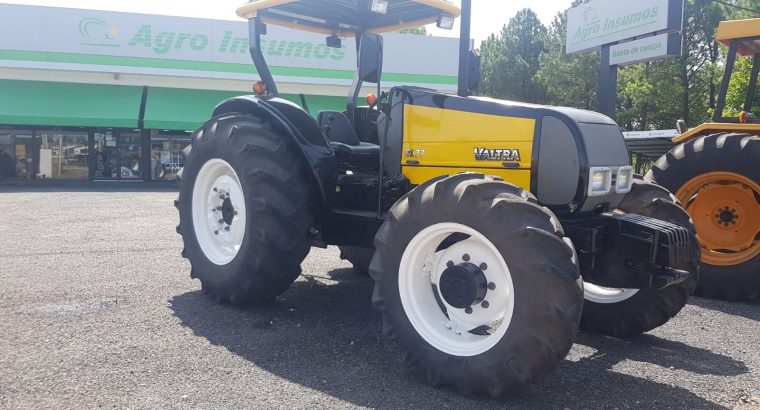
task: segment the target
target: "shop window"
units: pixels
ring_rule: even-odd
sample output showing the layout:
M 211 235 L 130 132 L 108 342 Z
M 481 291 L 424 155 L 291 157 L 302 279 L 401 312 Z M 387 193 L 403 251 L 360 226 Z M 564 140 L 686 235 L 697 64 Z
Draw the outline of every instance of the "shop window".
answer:
M 16 167 L 15 150 L 13 140 L 13 136 L 9 134 L 0 133 L 0 179 L 12 178 L 16 176 Z
M 0 178 L 5 179 L 11 178 L 22 179 L 32 179 L 36 177 L 36 164 L 39 152 L 39 144 L 32 131 L 26 130 L 0 130 Z
M 121 133 L 119 140 L 119 151 L 121 167 L 120 168 L 120 176 L 122 180 L 143 180 L 142 159 L 143 156 L 142 149 L 143 136 L 138 133 Z
M 178 171 L 184 166 L 185 157 L 183 150 L 190 144 L 191 140 L 189 135 L 161 135 L 154 132 L 151 141 L 151 176 L 153 180 L 176 180 Z
M 37 177 L 42 178 L 74 180 L 84 180 L 89 178 L 89 155 L 88 136 L 86 132 L 39 131 L 38 135 L 39 145 L 39 157 L 37 171 Z

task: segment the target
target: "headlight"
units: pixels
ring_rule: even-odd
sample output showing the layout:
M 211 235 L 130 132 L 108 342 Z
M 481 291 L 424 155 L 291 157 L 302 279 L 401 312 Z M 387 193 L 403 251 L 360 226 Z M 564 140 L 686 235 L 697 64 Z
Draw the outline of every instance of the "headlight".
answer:
M 388 0 L 373 0 L 371 4 L 371 11 L 375 13 L 382 14 L 384 15 L 387 14 L 389 2 Z
M 595 167 L 590 169 L 590 176 L 589 181 L 588 196 L 601 196 L 609 194 L 611 189 L 612 172 L 611 172 L 610 168 L 602 167 Z
M 616 193 L 626 193 L 630 192 L 632 187 L 633 181 L 633 167 L 629 166 L 619 168 L 618 173 L 616 184 Z
M 440 15 L 438 18 L 437 22 L 437 26 L 438 28 L 448 30 L 452 30 L 454 26 L 455 22 L 455 17 L 447 15 Z

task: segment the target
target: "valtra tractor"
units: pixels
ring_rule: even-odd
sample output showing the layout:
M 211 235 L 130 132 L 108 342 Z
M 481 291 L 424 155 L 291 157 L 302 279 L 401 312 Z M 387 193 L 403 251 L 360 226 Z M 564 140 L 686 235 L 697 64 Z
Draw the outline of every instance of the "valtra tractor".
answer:
M 623 136 L 614 121 L 596 113 L 567 108 L 540 106 L 470 96 L 479 80 L 479 56 L 470 50 L 470 0 L 463 0 L 461 9 L 445 0 L 255 0 L 236 10 L 250 22 L 250 54 L 262 80 L 255 88 L 256 94 L 222 101 L 206 124 L 193 134 L 180 185 L 178 230 L 184 241 L 183 255 L 192 263 L 191 277 L 201 280 L 203 292 L 220 303 L 259 304 L 274 301 L 301 273 L 300 265 L 312 247 L 339 246 L 357 268 L 367 270 L 375 285 L 372 303 L 382 314 L 385 334 L 396 340 L 406 359 L 433 384 L 454 386 L 463 393 L 486 393 L 494 396 L 515 393 L 548 376 L 570 350 L 578 328 L 614 336 L 632 336 L 661 326 L 680 311 L 697 284 L 699 247 L 691 220 L 666 189 L 634 176 Z M 269 24 L 324 34 L 328 46 L 341 47 L 343 41 L 356 41 L 357 68 L 344 111 L 321 111 L 315 120 L 304 108 L 280 98 L 260 46 Z M 359 93 L 365 83 L 380 86 L 383 62 L 383 33 L 430 24 L 451 28 L 461 13 L 459 88 L 457 96 L 412 86 L 397 86 L 360 106 Z

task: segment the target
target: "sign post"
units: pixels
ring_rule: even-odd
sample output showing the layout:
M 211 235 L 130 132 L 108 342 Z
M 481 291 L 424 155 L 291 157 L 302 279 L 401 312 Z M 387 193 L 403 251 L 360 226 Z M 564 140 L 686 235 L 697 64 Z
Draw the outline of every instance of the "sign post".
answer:
M 635 2 L 622 2 L 618 0 L 594 0 L 573 8 L 569 11 L 566 49 L 568 54 L 586 53 L 599 50 L 601 54 L 598 97 L 599 103 L 599 112 L 613 118 L 616 112 L 617 70 L 620 66 L 673 57 L 682 56 L 682 40 L 684 0 L 639 0 Z
M 617 76 L 618 66 L 610 64 L 611 56 L 611 45 L 603 45 L 601 48 L 601 63 L 599 69 L 598 111 L 599 112 L 613 119 L 616 113 L 616 106 Z

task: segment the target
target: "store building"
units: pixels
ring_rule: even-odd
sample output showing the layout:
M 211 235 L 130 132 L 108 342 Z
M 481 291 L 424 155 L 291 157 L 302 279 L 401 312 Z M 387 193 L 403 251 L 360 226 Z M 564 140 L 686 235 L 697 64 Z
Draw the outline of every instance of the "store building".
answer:
M 0 114 L 0 180 L 63 180 L 172 181 L 184 163 L 183 148 L 189 144 L 191 133 L 210 117 L 215 105 L 227 98 L 248 93 L 258 77 L 248 54 L 247 24 L 243 21 L 213 20 L 61 8 L 0 4 Z M 306 107 L 315 115 L 321 110 L 343 110 L 356 63 L 354 40 L 345 40 L 342 48 L 328 48 L 322 36 L 270 26 L 263 46 L 283 97 Z M 385 36 L 384 88 L 402 84 L 452 91 L 457 89 L 457 39 L 391 34 Z

